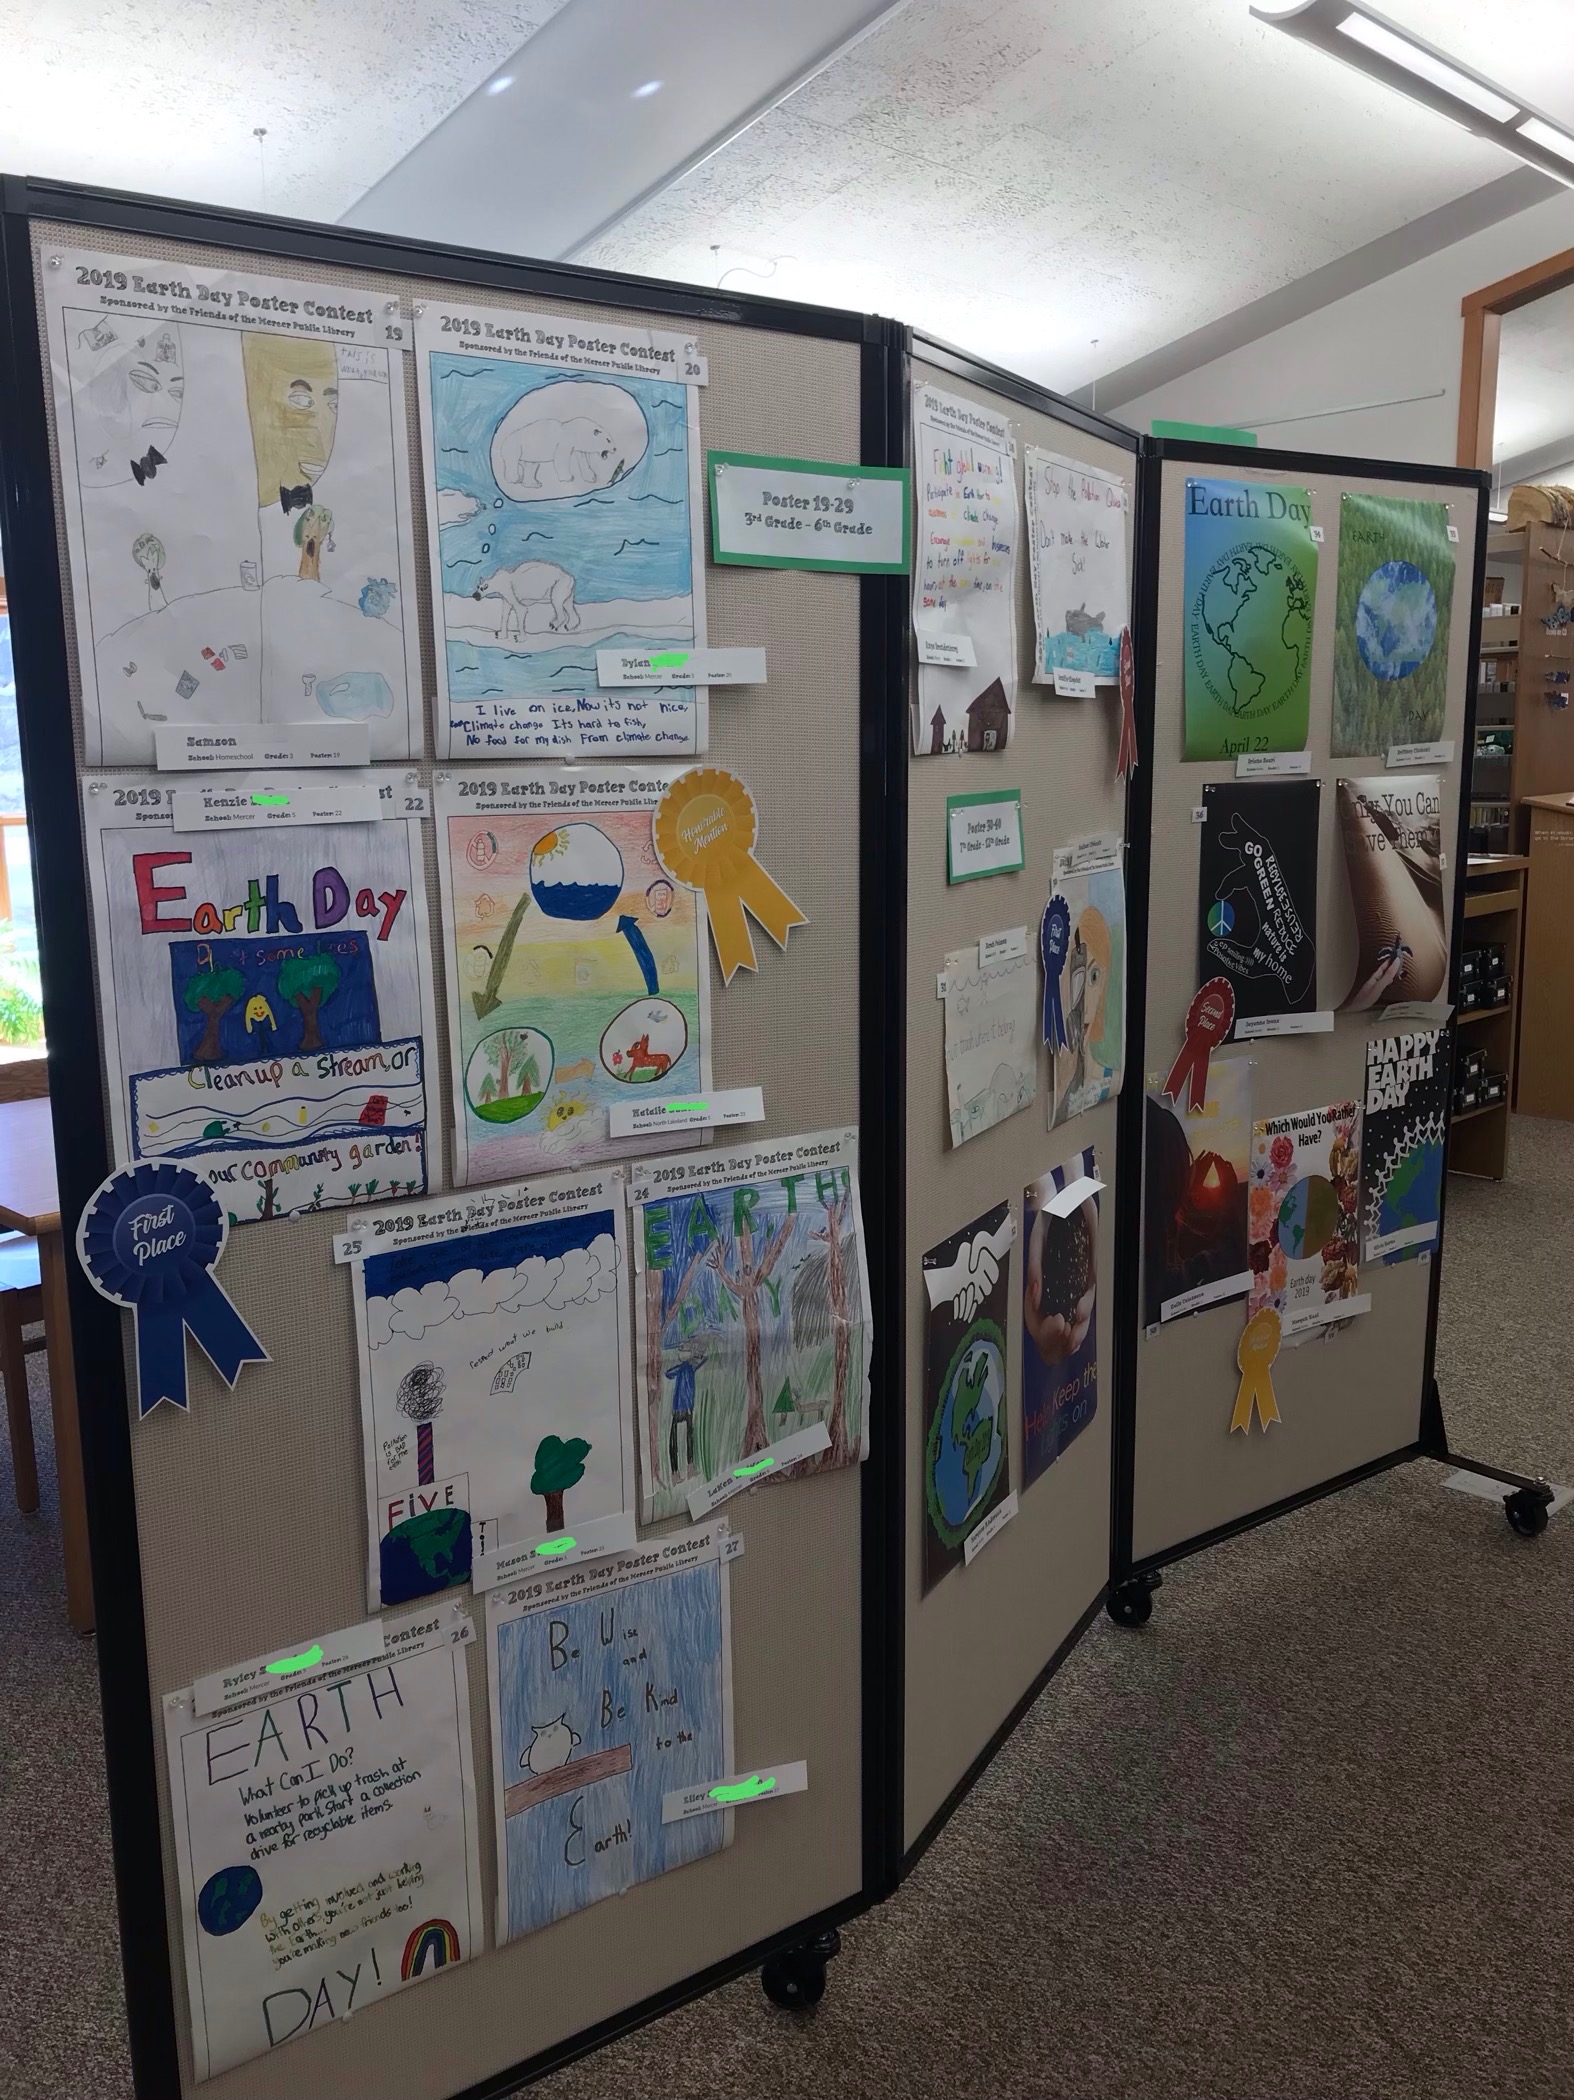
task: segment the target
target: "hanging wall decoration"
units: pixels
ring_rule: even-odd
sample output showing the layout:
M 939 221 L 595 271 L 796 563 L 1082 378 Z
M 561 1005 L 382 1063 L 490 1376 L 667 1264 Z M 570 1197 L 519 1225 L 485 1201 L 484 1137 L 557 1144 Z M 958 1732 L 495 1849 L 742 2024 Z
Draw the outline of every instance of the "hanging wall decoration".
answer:
M 1272 1367 L 1281 1347 L 1281 1325 L 1279 1313 L 1269 1304 L 1250 1314 L 1237 1345 L 1237 1363 L 1241 1376 L 1230 1426 L 1231 1434 L 1238 1430 L 1249 1435 L 1254 1410 L 1265 1435 L 1270 1424 L 1281 1422 L 1272 1380 Z
M 1234 992 L 1236 1030 L 1244 1020 L 1312 1013 L 1317 1005 L 1316 903 L 1320 781 L 1208 783 L 1203 792 L 1208 821 L 1201 825 L 1198 921 L 1199 975 L 1223 974 Z
M 1212 760 L 1259 752 L 1300 751 L 1306 747 L 1309 717 L 1311 644 L 1318 562 L 1308 491 L 1303 487 L 1221 480 L 1188 479 L 1185 490 L 1184 631 L 1185 759 Z
M 1095 684 L 1118 682 L 1120 641 L 1129 624 L 1127 537 L 1129 487 L 1120 475 L 1029 445 L 1024 453 L 1024 479 L 1036 641 L 1034 682 L 1075 697 L 1090 697 Z
M 1116 834 L 1093 835 L 1053 854 L 1054 890 L 1041 925 L 1041 949 L 1044 971 L 1044 1042 L 1050 1050 L 1050 1129 L 1117 1096 L 1122 1083 L 1125 1050 L 1126 920 L 1121 838 Z
M 927 1310 L 924 1370 L 924 1482 L 926 1519 L 923 1536 L 923 1588 L 926 1593 L 964 1560 L 967 1539 L 1009 1492 L 1010 1478 L 1006 1326 L 1009 1314 L 1009 1254 L 1018 1232 L 1012 1204 L 1003 1202 L 929 1249 L 922 1258 Z
M 1092 1147 L 1025 1187 L 1023 1201 L 1024 1267 L 1022 1361 L 1023 1423 L 1023 1490 L 1041 1476 L 1094 1418 L 1098 1404 L 1096 1301 L 1099 1223 L 1097 1161 Z
M 1332 756 L 1383 754 L 1396 745 L 1435 742 L 1442 734 L 1446 706 L 1451 608 L 1457 553 L 1448 536 L 1448 506 L 1444 503 L 1349 492 L 1342 495 L 1338 560 Z
M 1226 977 L 1214 977 L 1203 984 L 1190 1002 L 1185 1020 L 1183 1045 L 1160 1091 L 1179 1105 L 1184 1090 L 1188 1111 L 1201 1112 L 1209 1093 L 1210 1053 L 1230 1036 L 1235 1016 L 1234 988 Z
M 1357 1012 L 1398 1005 L 1427 1005 L 1447 995 L 1448 951 L 1441 855 L 1441 780 L 1435 775 L 1387 775 L 1338 781 L 1339 821 L 1358 949 L 1354 978 L 1340 1010 Z
M 917 519 L 912 603 L 918 665 L 912 729 L 915 755 L 1003 751 L 1009 737 L 1017 690 L 1017 636 L 1014 599 L 1018 526 L 1015 472 L 1016 443 L 1010 420 L 996 409 L 915 383 L 912 402 Z
M 1360 1112 L 1357 1102 L 1349 1101 L 1257 1121 L 1253 1129 L 1249 1207 L 1250 1313 L 1269 1305 L 1279 1317 L 1283 1342 L 1293 1344 L 1332 1321 L 1341 1321 L 1369 1310 L 1371 1298 L 1359 1294 L 1358 1260 L 1360 1163 Z
M 1390 1264 L 1416 1258 L 1436 1244 L 1439 1234 L 1445 1147 L 1448 1127 L 1450 1069 L 1444 1029 L 1368 1037 L 1363 1132 L 1363 1259 Z
M 1215 1058 L 1208 1067 L 1206 1093 L 1194 1111 L 1151 1086 L 1145 1097 L 1145 1156 L 1143 1178 L 1143 1319 L 1149 1328 L 1229 1299 L 1246 1296 L 1252 1282 L 1247 1256 L 1247 1187 L 1251 1124 L 1251 1062 L 1243 1057 Z
M 753 917 L 780 949 L 785 949 L 791 928 L 809 923 L 807 918 L 753 856 L 760 829 L 757 808 L 747 786 L 732 772 L 709 766 L 682 773 L 667 784 L 655 813 L 654 830 L 656 850 L 670 877 L 685 888 L 703 896 L 718 964 L 727 984 L 740 968 L 754 971 L 758 965 L 747 919 Z

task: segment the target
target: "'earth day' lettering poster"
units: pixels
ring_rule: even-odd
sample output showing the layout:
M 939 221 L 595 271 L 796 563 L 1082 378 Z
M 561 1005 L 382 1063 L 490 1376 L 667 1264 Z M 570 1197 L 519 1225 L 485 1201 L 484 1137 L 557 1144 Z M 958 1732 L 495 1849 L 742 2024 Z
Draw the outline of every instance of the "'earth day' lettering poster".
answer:
M 1309 714 L 1311 644 L 1319 552 L 1311 534 L 1311 502 L 1305 487 L 1190 478 L 1186 484 L 1184 583 L 1185 652 L 1184 665 L 1185 759 L 1213 760 L 1269 751 L 1300 751 L 1306 746 Z
M 1450 620 L 1456 553 L 1448 538 L 1448 508 L 1443 503 L 1346 492 L 1342 497 L 1338 558 L 1332 755 L 1382 754 L 1395 744 L 1433 742 L 1441 737 L 1445 713 Z

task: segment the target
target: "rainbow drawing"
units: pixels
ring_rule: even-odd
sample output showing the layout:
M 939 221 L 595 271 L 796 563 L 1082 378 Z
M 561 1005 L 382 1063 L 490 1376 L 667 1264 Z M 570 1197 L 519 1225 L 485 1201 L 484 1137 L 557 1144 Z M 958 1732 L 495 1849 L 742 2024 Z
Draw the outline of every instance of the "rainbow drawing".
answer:
M 457 1932 L 451 1923 L 443 1919 L 431 1919 L 415 1928 L 409 1936 L 403 1952 L 400 1968 L 401 1981 L 407 1981 L 423 1973 L 428 1966 L 437 1969 L 460 1960 L 460 1946 Z

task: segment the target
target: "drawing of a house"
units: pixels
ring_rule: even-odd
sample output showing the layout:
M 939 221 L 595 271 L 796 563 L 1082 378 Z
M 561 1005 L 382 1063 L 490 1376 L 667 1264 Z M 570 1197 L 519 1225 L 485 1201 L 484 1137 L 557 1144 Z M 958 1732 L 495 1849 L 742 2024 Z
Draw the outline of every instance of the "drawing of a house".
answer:
M 937 707 L 930 723 L 931 733 L 930 755 L 942 755 L 945 750 L 946 724 L 943 707 Z
M 967 710 L 968 724 L 966 747 L 968 751 L 990 751 L 1004 748 L 1007 740 L 1010 710 L 1001 680 L 996 678 L 970 704 Z

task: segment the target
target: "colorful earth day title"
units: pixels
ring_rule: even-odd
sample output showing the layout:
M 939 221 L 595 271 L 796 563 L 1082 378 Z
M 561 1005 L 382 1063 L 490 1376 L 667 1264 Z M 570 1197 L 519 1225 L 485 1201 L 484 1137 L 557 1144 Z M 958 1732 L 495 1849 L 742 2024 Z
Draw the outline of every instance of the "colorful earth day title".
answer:
M 155 880 L 161 869 L 190 864 L 194 855 L 183 851 L 157 851 L 133 854 L 133 871 L 142 935 L 186 933 L 213 935 L 231 934 L 242 921 L 248 934 L 302 933 L 302 917 L 295 904 L 280 895 L 279 875 L 250 876 L 244 900 L 232 904 L 198 903 L 189 916 L 166 915 L 163 907 L 185 905 L 189 900 L 185 886 L 161 885 Z M 338 926 L 353 911 L 356 918 L 378 920 L 374 935 L 380 943 L 388 939 L 408 892 L 403 888 L 378 892 L 367 886 L 353 891 L 338 870 L 329 863 L 313 873 L 311 888 L 312 924 L 317 931 Z

